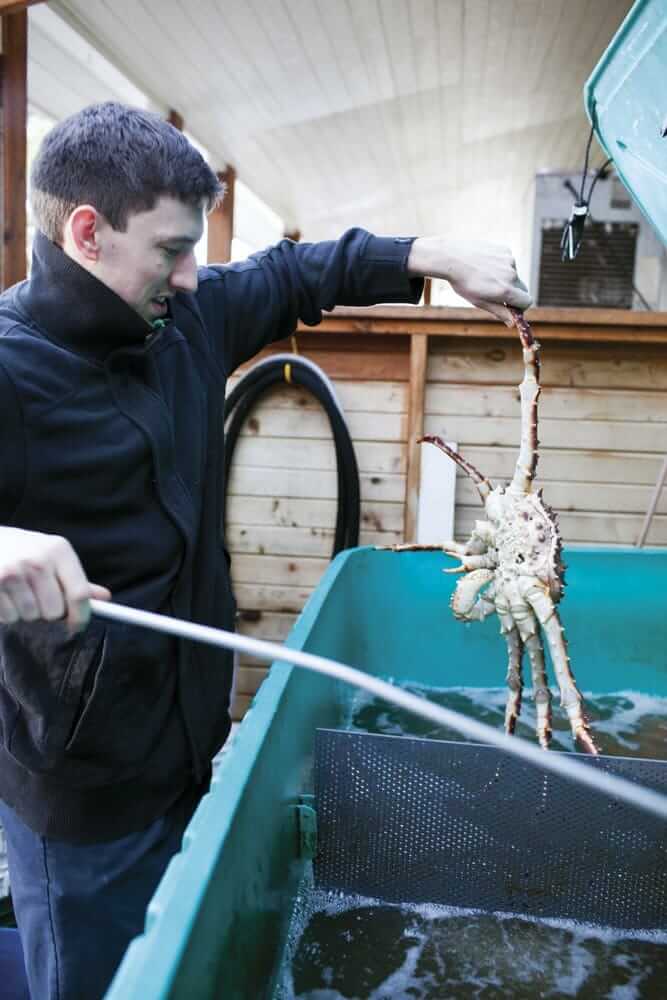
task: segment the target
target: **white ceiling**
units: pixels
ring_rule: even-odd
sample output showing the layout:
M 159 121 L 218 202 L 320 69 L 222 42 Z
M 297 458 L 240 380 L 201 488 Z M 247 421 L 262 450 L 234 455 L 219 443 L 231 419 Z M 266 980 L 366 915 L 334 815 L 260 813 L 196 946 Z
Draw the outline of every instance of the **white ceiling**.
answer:
M 210 152 L 216 169 L 231 162 L 240 178 L 306 239 L 330 238 L 356 223 L 380 233 L 429 234 L 441 232 L 511 243 L 524 273 L 528 272 L 534 175 L 540 168 L 580 170 L 588 131 L 582 97 L 582 86 L 631 5 L 630 0 L 54 0 L 41 15 L 39 5 L 30 9 L 30 100 L 58 118 L 92 101 L 114 97 L 138 103 L 142 98 L 119 77 L 102 71 L 92 55 L 68 52 L 43 22 L 55 11 L 118 67 L 156 109 L 176 108 L 187 128 Z

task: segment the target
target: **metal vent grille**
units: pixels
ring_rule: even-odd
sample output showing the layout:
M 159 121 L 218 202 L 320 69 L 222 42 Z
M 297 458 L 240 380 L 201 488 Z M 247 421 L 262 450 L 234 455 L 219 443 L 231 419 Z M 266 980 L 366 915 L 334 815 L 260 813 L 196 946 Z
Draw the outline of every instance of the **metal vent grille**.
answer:
M 428 902 L 484 910 L 577 920 L 619 928 L 647 929 L 664 927 L 667 919 L 667 833 L 665 822 L 490 747 L 444 741 L 318 730 L 316 740 L 315 767 L 318 852 L 314 868 L 317 886 L 374 897 L 387 902 Z M 589 765 L 660 790 L 667 790 L 667 763 L 661 761 L 576 755 Z
M 565 219 L 543 220 L 538 299 L 539 306 L 574 307 L 581 306 L 631 309 L 633 304 L 633 281 L 637 240 L 639 231 L 638 223 L 621 222 L 595 223 L 588 222 L 578 256 L 572 261 L 561 262 L 560 242 Z

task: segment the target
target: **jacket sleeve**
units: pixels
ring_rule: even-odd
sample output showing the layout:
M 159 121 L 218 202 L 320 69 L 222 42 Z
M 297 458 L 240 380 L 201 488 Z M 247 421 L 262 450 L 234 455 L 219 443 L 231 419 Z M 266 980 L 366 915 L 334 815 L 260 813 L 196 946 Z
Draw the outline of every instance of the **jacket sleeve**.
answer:
M 25 435 L 22 410 L 14 384 L 6 370 L 0 362 L 0 525 L 10 525 L 23 494 L 25 475 Z
M 422 293 L 423 279 L 409 277 L 406 268 L 413 237 L 378 237 L 360 229 L 350 229 L 339 240 L 314 243 L 294 243 L 287 239 L 243 262 L 204 268 L 199 273 L 200 283 L 197 297 L 206 328 L 215 340 L 215 349 L 222 366 L 227 374 L 267 344 L 292 334 L 299 320 L 311 326 L 321 322 L 323 310 L 331 310 L 335 305 L 367 306 L 379 303 L 417 303 Z

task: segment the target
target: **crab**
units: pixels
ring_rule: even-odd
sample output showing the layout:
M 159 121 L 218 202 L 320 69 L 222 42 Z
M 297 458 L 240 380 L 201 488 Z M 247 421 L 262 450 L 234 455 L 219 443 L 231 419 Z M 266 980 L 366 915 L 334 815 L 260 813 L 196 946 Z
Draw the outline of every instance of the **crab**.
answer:
M 563 595 L 565 567 L 561 559 L 561 539 L 555 512 L 543 501 L 542 490 L 532 489 L 538 460 L 537 405 L 539 394 L 539 345 L 522 313 L 510 309 L 523 348 L 524 376 L 519 388 L 521 404 L 521 442 L 513 480 L 506 486 L 493 484 L 437 435 L 424 436 L 421 441 L 435 445 L 472 477 L 484 505 L 486 519 L 476 521 L 469 539 L 464 543 L 449 541 L 439 545 L 394 545 L 394 551 L 437 550 L 459 559 L 460 565 L 443 572 L 464 574 L 455 588 L 450 604 L 455 617 L 464 621 L 481 621 L 496 612 L 508 648 L 507 699 L 504 724 L 506 733 L 513 734 L 520 714 L 523 693 L 522 662 L 525 649 L 530 661 L 537 720 L 537 740 L 547 750 L 552 736 L 551 695 L 546 677 L 543 636 L 548 646 L 560 693 L 561 705 L 567 714 L 575 741 L 588 753 L 598 753 L 584 710 L 584 703 L 571 668 L 563 629 L 556 606 Z

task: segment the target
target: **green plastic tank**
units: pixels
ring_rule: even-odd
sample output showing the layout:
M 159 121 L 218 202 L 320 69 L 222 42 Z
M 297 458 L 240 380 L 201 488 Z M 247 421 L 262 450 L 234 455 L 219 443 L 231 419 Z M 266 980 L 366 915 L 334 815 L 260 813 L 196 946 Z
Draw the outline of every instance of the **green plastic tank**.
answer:
M 131 944 L 108 994 L 108 1000 L 155 1000 L 159 998 L 249 1000 L 272 997 L 298 884 L 303 873 L 309 847 L 312 746 L 316 727 L 340 726 L 352 691 L 329 678 L 275 663 L 238 730 L 211 786 L 189 825 L 181 853 L 172 860 L 149 907 L 145 933 Z M 438 686 L 498 687 L 504 683 L 506 651 L 495 617 L 468 626 L 454 620 L 447 604 L 456 579 L 440 572 L 449 560 L 437 553 L 394 553 L 362 548 L 342 553 L 330 566 L 290 634 L 287 645 L 332 657 L 382 677 Z M 566 551 L 567 589 L 560 607 L 579 687 L 600 692 L 628 689 L 660 696 L 667 695 L 667 616 L 665 612 L 666 550 L 579 549 Z
M 663 241 L 667 244 L 667 86 L 667 0 L 638 0 L 629 12 L 585 86 L 585 105 L 599 140 L 626 186 Z

